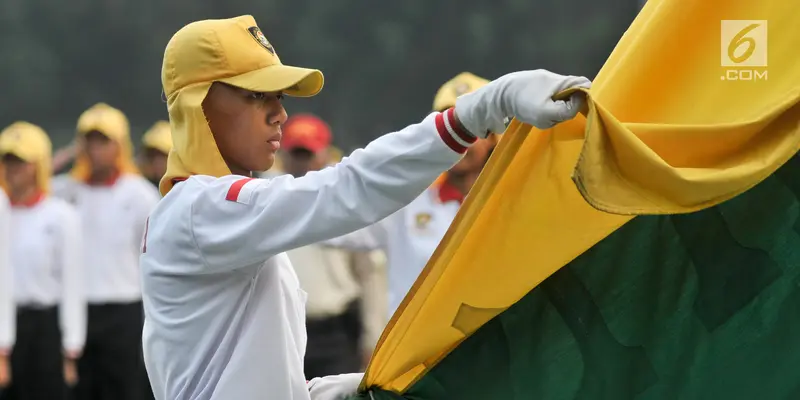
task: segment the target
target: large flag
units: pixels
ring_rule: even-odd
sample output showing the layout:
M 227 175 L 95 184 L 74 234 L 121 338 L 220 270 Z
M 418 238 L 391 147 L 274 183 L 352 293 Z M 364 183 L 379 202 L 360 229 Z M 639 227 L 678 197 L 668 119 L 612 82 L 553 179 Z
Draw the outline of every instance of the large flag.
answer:
M 447 235 L 386 329 L 366 373 L 361 399 L 549 399 L 800 399 L 800 154 L 800 59 L 794 50 L 800 29 L 795 17 L 796 2 L 789 0 L 649 0 L 595 79 L 585 115 L 544 132 L 513 122 Z

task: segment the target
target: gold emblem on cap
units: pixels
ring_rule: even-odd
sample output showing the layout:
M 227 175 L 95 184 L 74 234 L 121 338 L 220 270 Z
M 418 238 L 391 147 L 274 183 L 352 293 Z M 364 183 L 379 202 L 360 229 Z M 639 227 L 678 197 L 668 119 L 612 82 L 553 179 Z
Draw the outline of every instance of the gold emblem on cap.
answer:
M 272 54 L 275 55 L 275 52 L 273 47 L 266 38 L 258 26 L 248 28 L 248 30 L 251 35 L 258 43 Z

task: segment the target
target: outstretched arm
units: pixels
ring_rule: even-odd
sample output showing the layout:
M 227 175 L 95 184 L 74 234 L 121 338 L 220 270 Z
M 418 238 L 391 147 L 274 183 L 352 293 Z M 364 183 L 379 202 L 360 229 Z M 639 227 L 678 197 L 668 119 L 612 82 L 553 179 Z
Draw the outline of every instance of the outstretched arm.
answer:
M 286 175 L 270 179 L 257 179 L 229 176 L 210 181 L 192 205 L 192 222 L 195 238 L 210 271 L 242 267 L 284 251 L 344 235 L 374 223 L 396 211 L 414 199 L 442 172 L 457 162 L 474 138 L 462 130 L 455 130 L 455 112 L 432 113 L 422 122 L 379 138 L 334 166 L 296 178 Z
M 453 165 L 476 139 L 504 129 L 503 121 L 509 116 L 542 128 L 549 128 L 559 122 L 573 118 L 580 108 L 581 97 L 577 94 L 566 101 L 553 101 L 552 96 L 570 87 L 589 87 L 587 78 L 557 75 L 543 70 L 509 73 L 472 93 L 459 97 L 455 109 L 432 114 L 419 123 L 379 138 L 333 167 L 311 173 L 301 178 L 282 176 L 267 180 L 230 176 L 204 182 L 196 180 L 194 184 L 204 185 L 192 205 L 191 222 L 193 236 L 205 262 L 204 271 L 211 272 L 244 267 L 284 251 L 341 236 L 375 223 L 406 205 L 420 194 L 444 171 Z

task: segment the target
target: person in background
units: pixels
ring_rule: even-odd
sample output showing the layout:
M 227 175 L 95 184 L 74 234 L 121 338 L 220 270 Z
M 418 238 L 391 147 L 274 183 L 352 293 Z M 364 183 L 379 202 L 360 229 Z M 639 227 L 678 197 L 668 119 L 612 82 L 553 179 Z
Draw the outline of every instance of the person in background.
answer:
M 0 396 L 11 382 L 10 354 L 15 338 L 16 326 L 16 319 L 14 311 L 12 276 L 10 262 L 10 204 L 5 192 L 4 169 L 0 162 Z
M 352 250 L 384 249 L 387 258 L 388 282 L 388 310 L 390 315 L 395 312 L 425 266 L 452 223 L 462 203 L 485 165 L 496 142 L 496 135 L 490 133 L 487 138 L 477 140 L 467 151 L 462 159 L 440 177 L 426 190 L 407 206 L 376 224 L 348 235 L 329 241 L 331 245 Z M 454 106 L 458 97 L 476 90 L 486 85 L 489 81 L 465 71 L 445 83 L 438 91 L 434 99 L 433 111 L 440 112 Z
M 14 300 L 16 305 L 16 342 L 11 357 L 12 383 L 0 400 L 51 400 L 66 399 L 68 385 L 74 385 L 77 379 L 75 362 L 83 349 L 86 332 L 86 312 L 80 224 L 76 210 L 65 201 L 49 196 L 51 172 L 51 143 L 46 133 L 39 127 L 26 122 L 17 122 L 0 132 L 0 158 L 5 170 L 5 180 L 12 207 L 10 221 L 14 235 L 10 237 Z
M 75 205 L 80 214 L 83 228 L 88 308 L 88 324 L 86 346 L 78 364 L 80 377 L 76 390 L 77 400 L 124 400 L 141 398 L 141 377 L 143 365 L 141 354 L 141 336 L 143 324 L 143 311 L 138 263 L 140 245 L 148 214 L 160 198 L 156 189 L 138 173 L 133 161 L 128 121 L 123 112 L 101 102 L 86 111 L 78 119 L 77 134 L 78 153 L 70 173 L 54 181 L 54 194 Z
M 361 300 L 360 304 L 362 317 L 363 335 L 361 340 L 362 362 L 362 369 L 366 369 L 377 344 L 388 320 L 387 315 L 388 296 L 386 264 L 386 256 L 382 250 L 359 250 L 350 252 L 354 262 L 354 270 L 359 278 L 361 293 Z M 329 167 L 342 161 L 344 155 L 341 149 L 331 145 L 328 150 Z
M 169 121 L 158 121 L 143 135 L 142 142 L 143 147 L 140 156 L 140 168 L 143 176 L 157 188 L 161 178 L 166 173 L 168 154 L 172 147 L 172 141 Z
M 313 244 L 290 250 L 287 253 L 300 281 L 300 286 L 309 294 L 306 306 L 308 340 L 304 367 L 307 379 L 360 371 L 368 360 L 385 324 L 384 318 L 385 312 L 366 305 L 381 302 L 380 293 L 373 290 L 372 283 L 385 277 L 378 276 L 382 271 L 368 252 L 353 252 L 318 244 Z M 281 153 L 283 169 L 297 179 L 312 171 L 320 170 L 341 158 L 331 147 L 332 134 L 329 126 L 318 117 L 308 114 L 299 114 L 288 119 L 282 130 Z
M 499 136 L 491 133 L 486 139 L 480 141 L 480 145 L 471 147 L 463 159 L 444 174 L 434 184 L 434 188 L 438 188 L 440 193 L 445 190 L 444 201 L 451 197 L 460 203 L 473 186 L 495 146 Z M 445 83 L 437 92 L 434 98 L 433 110 L 439 112 L 455 106 L 456 99 L 460 96 L 472 92 L 490 82 L 469 72 L 463 72 Z

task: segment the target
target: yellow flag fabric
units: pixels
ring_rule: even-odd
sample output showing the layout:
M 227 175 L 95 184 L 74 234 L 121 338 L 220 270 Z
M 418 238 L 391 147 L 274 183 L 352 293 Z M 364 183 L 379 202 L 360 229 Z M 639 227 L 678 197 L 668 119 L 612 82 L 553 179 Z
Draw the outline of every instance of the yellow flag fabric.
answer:
M 544 132 L 514 121 L 436 252 L 386 329 L 365 375 L 364 385 L 401 393 L 480 327 L 518 301 L 550 275 L 638 215 L 687 213 L 713 206 L 746 191 L 768 177 L 800 149 L 800 61 L 793 50 L 800 28 L 792 16 L 797 5 L 787 0 L 763 0 L 758 2 L 650 0 L 618 45 L 594 81 L 585 115 Z M 761 60 L 769 45 L 768 66 Z

